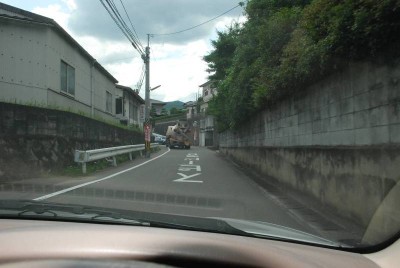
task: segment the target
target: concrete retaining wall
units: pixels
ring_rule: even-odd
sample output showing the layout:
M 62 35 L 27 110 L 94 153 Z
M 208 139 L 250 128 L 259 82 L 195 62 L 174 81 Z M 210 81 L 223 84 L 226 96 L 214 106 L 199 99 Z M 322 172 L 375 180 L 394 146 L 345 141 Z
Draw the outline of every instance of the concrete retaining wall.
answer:
M 75 149 L 86 150 L 132 144 L 143 143 L 143 134 L 136 132 L 115 127 L 105 123 L 72 113 L 67 112 L 20 105 L 5 103 L 0 103 L 0 180 L 8 180 L 18 178 L 32 177 L 43 171 L 47 172 L 73 164 L 73 155 Z
M 219 135 L 220 150 L 265 175 L 265 179 L 273 179 L 281 183 L 283 187 L 290 187 L 301 192 L 338 211 L 341 215 L 351 219 L 363 226 L 367 226 L 378 206 L 392 187 L 400 181 L 400 62 L 394 65 L 381 65 L 369 63 L 359 63 L 351 65 L 348 69 L 329 77 L 300 93 L 284 100 L 258 114 L 239 129 L 235 131 L 227 131 Z M 394 213 L 398 208 L 391 208 Z

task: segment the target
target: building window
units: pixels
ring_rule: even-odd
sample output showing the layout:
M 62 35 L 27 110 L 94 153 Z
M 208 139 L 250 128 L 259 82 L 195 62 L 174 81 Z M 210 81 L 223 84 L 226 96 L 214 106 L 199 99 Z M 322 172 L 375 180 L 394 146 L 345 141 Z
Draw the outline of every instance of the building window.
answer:
M 135 105 L 131 102 L 129 104 L 129 111 L 130 119 L 135 120 L 133 121 L 137 121 L 137 106 Z
M 107 91 L 106 92 L 106 111 L 110 113 L 112 113 L 112 94 Z
M 206 90 L 205 89 L 204 96 L 207 96 L 208 94 L 208 90 Z
M 61 61 L 61 72 L 60 70 L 61 76 L 61 91 L 62 91 L 71 95 L 74 95 L 75 93 L 75 68 L 74 68 L 63 61 Z
M 120 114 L 124 116 L 125 116 L 124 109 L 124 102 L 123 97 L 122 99 L 121 97 L 116 99 L 116 108 L 115 112 L 116 114 Z

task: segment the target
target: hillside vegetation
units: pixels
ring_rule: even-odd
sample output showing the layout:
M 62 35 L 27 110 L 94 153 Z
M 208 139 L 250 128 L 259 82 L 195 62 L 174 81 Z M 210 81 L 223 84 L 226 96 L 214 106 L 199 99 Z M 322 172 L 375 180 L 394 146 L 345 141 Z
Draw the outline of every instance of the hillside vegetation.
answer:
M 329 74 L 343 68 L 352 61 L 369 60 L 385 57 L 389 60 L 394 58 L 400 54 L 398 47 L 400 39 L 400 1 L 396 0 L 277 0 L 248 0 L 245 8 L 246 22 L 242 24 L 234 24 L 218 34 L 217 40 L 211 41 L 214 49 L 203 58 L 208 63 L 209 79 L 215 81 L 218 89 L 218 96 L 210 103 L 210 112 L 217 117 L 219 131 L 238 126 L 254 113 L 276 103 L 280 99 L 300 91 Z

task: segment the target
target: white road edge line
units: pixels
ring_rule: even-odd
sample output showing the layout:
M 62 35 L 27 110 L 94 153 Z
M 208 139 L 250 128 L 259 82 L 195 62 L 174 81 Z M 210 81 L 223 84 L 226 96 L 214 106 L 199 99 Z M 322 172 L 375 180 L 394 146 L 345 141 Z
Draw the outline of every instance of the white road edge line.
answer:
M 144 162 L 135 166 L 119 172 L 113 174 L 97 180 L 81 184 L 62 190 L 49 194 L 33 199 L 33 201 L 40 201 L 71 191 L 88 185 L 103 181 L 111 178 L 126 172 L 137 168 L 148 163 L 157 159 L 163 156 L 169 152 L 171 151 L 168 147 L 168 151 L 154 158 Z

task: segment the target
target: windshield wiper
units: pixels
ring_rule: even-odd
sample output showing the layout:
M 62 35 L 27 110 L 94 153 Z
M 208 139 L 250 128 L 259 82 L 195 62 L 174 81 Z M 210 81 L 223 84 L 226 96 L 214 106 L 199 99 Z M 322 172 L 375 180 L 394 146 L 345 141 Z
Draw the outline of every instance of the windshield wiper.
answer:
M 248 236 L 258 238 L 265 238 L 282 241 L 299 242 L 321 245 L 339 248 L 349 248 L 350 246 L 300 231 L 269 223 L 223 218 L 208 218 L 166 214 L 108 208 L 102 208 L 89 206 L 68 204 L 52 203 L 38 201 L 2 200 L 0 203 L 0 218 L 15 218 L 57 220 L 63 221 L 117 224 L 154 227 L 207 232 L 228 234 L 233 235 Z
M 205 218 L 186 216 L 127 210 L 115 209 L 109 209 L 80 205 L 52 203 L 38 201 L 8 200 L 2 200 L 0 203 L 0 218 L 11 218 L 40 219 L 81 222 L 102 223 L 123 224 L 139 226 L 145 226 L 176 229 L 184 230 L 199 231 L 249 236 L 248 233 L 235 228 L 223 221 L 209 218 Z
M 8 200 L 2 200 L 0 203 L 0 218 L 7 218 L 11 217 L 22 218 L 34 218 L 60 220 L 68 220 L 79 221 L 83 220 L 88 221 L 92 221 L 108 223 L 121 223 L 133 225 L 143 225 L 147 227 L 148 223 L 135 220 L 134 218 L 109 210 L 102 209 L 79 205 L 74 205 L 50 203 L 46 203 L 34 201 Z

